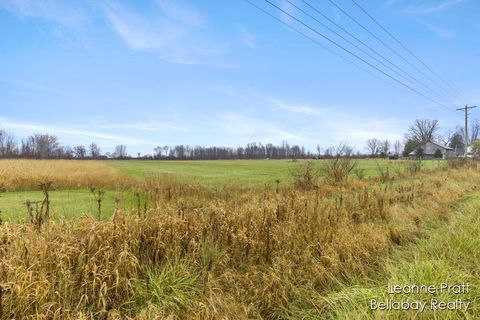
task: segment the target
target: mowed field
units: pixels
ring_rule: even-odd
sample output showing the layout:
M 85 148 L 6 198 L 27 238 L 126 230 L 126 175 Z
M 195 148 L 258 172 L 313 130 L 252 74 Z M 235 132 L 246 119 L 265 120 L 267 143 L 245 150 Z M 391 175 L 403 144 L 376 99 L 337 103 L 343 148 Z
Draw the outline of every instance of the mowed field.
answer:
M 0 289 L 0 319 L 363 319 L 478 319 L 480 295 L 478 288 L 480 181 L 479 162 L 463 159 L 448 161 L 424 161 L 420 169 L 415 162 L 362 160 L 358 162 L 359 172 L 333 179 L 332 160 L 306 161 L 213 161 L 209 162 L 123 161 L 4 160 L 0 161 Z M 438 284 L 444 281 L 452 284 L 469 283 L 474 289 L 462 295 L 447 293 L 432 297 L 444 301 L 460 299 L 470 302 L 470 309 L 405 311 L 371 310 L 369 299 L 388 300 L 387 284 Z M 28 201 L 39 201 L 35 207 L 27 214 Z M 429 299 L 422 295 L 416 299 Z
M 4 180 L 5 193 L 0 193 L 0 208 L 2 221 L 18 222 L 27 219 L 26 201 L 40 201 L 43 196 L 37 186 L 38 182 L 49 180 L 53 181 L 53 188 L 51 192 L 52 208 L 52 218 L 60 220 L 70 220 L 84 214 L 94 214 L 98 217 L 98 209 L 94 196 L 88 188 L 89 186 L 100 188 L 105 192 L 100 218 L 105 219 L 110 217 L 118 203 L 123 211 L 138 205 L 138 199 L 128 186 L 147 179 L 155 178 L 167 180 L 173 180 L 215 188 L 227 186 L 252 187 L 259 188 L 276 185 L 277 180 L 280 186 L 291 186 L 295 172 L 303 167 L 308 160 L 259 160 L 175 161 L 146 161 L 140 160 L 118 161 L 46 161 L 0 160 L 0 176 L 11 177 Z M 407 161 L 372 159 L 370 160 L 358 160 L 358 167 L 366 178 L 378 177 L 381 170 L 389 169 L 391 174 L 404 171 Z M 422 165 L 427 169 L 440 168 L 445 165 L 445 161 L 424 161 Z M 312 160 L 321 175 L 324 160 Z M 355 174 L 351 172 L 351 179 L 357 179 Z M 14 177 L 9 172 L 18 172 Z
M 243 186 L 262 186 L 266 184 L 273 184 L 277 179 L 283 184 L 290 184 L 292 181 L 292 175 L 309 160 L 233 160 L 197 161 L 142 161 L 132 160 L 130 161 L 111 161 L 105 162 L 109 165 L 118 168 L 134 177 L 143 178 L 153 175 L 164 175 L 181 180 L 191 182 L 197 182 L 212 186 L 221 186 L 227 184 L 233 184 Z M 370 159 L 357 160 L 359 168 L 364 171 L 365 177 L 375 177 L 380 175 L 379 168 L 385 170 L 388 166 L 392 174 L 396 170 L 404 171 L 407 161 L 397 160 Z M 423 162 L 423 167 L 430 169 L 440 167 L 445 165 L 445 161 L 432 160 Z M 325 160 L 311 160 L 320 170 Z M 351 177 L 356 177 L 352 171 Z

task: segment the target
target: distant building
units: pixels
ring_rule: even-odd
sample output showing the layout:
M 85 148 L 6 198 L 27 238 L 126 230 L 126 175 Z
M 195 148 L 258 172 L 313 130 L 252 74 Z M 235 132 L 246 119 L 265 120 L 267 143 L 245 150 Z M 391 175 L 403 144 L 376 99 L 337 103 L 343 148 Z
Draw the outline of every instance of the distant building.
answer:
M 431 141 L 421 145 L 413 150 L 410 154 L 409 152 L 409 157 L 413 157 L 412 158 L 417 156 L 417 150 L 421 148 L 423 151 L 423 158 L 426 159 L 433 159 L 435 158 L 435 154 L 439 149 L 442 155 L 442 157 L 440 158 L 444 159 L 449 157 L 453 157 L 457 156 L 454 149 L 435 142 Z

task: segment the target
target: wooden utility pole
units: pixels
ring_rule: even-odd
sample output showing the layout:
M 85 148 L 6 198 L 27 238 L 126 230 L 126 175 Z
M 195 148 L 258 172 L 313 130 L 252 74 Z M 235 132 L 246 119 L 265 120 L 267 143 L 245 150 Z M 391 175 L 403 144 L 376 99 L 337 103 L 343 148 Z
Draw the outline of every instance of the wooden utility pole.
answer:
M 478 106 L 472 106 L 468 107 L 466 104 L 464 108 L 458 108 L 455 110 L 460 111 L 464 111 L 465 115 L 465 142 L 464 155 L 466 156 L 468 152 L 468 146 L 469 142 L 468 133 L 468 114 L 469 116 L 468 110 L 476 108 Z

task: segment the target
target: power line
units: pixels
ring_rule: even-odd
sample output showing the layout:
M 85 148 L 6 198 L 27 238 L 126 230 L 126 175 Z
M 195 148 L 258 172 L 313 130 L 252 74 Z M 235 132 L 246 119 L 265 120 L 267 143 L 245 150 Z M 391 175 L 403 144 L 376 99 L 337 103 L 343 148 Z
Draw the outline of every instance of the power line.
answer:
M 326 25 L 316 18 L 293 3 L 289 0 L 284 0 L 291 5 L 299 11 L 312 19 L 321 25 L 325 28 L 339 37 L 357 49 L 361 52 L 369 57 L 381 65 L 410 83 L 412 83 L 412 81 L 380 60 L 374 56 L 364 50 L 357 45 L 340 34 L 331 28 Z M 445 99 L 441 95 L 437 95 L 442 99 Z
M 397 56 L 409 65 L 418 72 L 420 73 L 431 81 L 437 84 L 438 86 L 438 82 L 431 77 L 409 61 L 388 44 L 377 36 L 377 35 L 372 32 L 356 19 L 347 12 L 341 7 L 332 0 L 327 0 L 354 22 L 364 30 L 387 48 Z
M 463 95 L 462 94 L 441 77 L 433 70 L 421 59 L 414 53 L 409 49 L 396 37 L 390 32 L 379 22 L 371 15 L 360 5 L 354 0 L 351 1 L 363 12 L 377 25 L 383 30 L 394 40 L 406 51 L 411 55 L 427 69 L 436 77 L 445 84 L 448 88 L 454 92 L 459 95 Z
M 426 89 L 440 98 L 449 100 L 449 98 L 441 94 L 427 85 L 417 79 L 406 71 L 404 70 L 388 59 L 376 50 L 337 23 L 323 13 L 317 8 L 310 3 L 305 0 L 301 0 L 304 3 L 314 11 L 320 15 L 325 19 L 361 44 L 367 48 L 372 52 L 378 56 L 398 70 L 404 74 L 414 82 L 418 85 Z M 290 1 L 286 0 L 288 2 L 292 5 L 298 7 Z M 407 78 L 401 76 L 405 79 Z
M 460 111 L 464 111 L 465 123 L 465 127 L 464 131 L 465 137 L 465 144 L 464 155 L 467 156 L 468 152 L 469 139 L 468 134 L 468 114 L 469 116 L 468 110 L 473 109 L 478 107 L 476 106 L 472 106 L 468 107 L 466 104 L 464 108 L 458 108 L 455 110 Z
M 324 35 L 320 32 L 299 19 L 270 1 L 271 0 L 263 0 L 278 10 L 282 12 L 302 25 L 320 36 L 324 39 L 338 47 L 374 69 L 391 79 L 421 96 L 430 101 L 449 110 L 454 111 L 454 110 L 450 108 L 446 105 L 431 98 L 401 81 L 382 70 L 356 54 L 339 44 L 335 41 Z
M 349 63 L 353 65 L 359 69 L 367 73 L 373 77 L 381 81 L 391 85 L 391 83 L 386 81 L 385 79 L 378 76 L 369 70 L 363 67 L 351 60 L 345 57 L 331 49 L 326 46 L 317 40 L 296 28 L 292 26 L 287 23 L 249 0 L 245 0 L 246 2 L 265 14 L 284 25 L 293 31 L 297 33 L 318 45 L 332 54 Z

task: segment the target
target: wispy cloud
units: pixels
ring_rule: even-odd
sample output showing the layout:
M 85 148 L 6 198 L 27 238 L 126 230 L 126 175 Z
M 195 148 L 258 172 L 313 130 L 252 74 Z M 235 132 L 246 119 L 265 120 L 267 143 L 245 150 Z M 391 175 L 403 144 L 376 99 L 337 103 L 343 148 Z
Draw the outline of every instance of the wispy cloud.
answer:
M 428 23 L 424 23 L 428 30 L 432 32 L 438 36 L 442 38 L 451 38 L 455 36 L 455 32 L 451 30 L 446 29 L 437 27 L 432 25 Z
M 163 12 L 164 12 L 170 17 L 180 22 L 181 23 L 190 25 L 195 26 L 201 26 L 206 24 L 206 18 L 200 13 L 196 11 L 185 6 L 180 5 L 176 0 L 176 2 L 163 0 L 156 0 L 156 2 Z
M 0 7 L 7 10 L 20 19 L 27 20 L 47 22 L 46 24 L 37 24 L 38 30 L 47 30 L 54 36 L 61 41 L 67 43 L 73 47 L 88 48 L 91 46 L 91 40 L 88 35 L 87 29 L 93 19 L 93 9 L 86 3 L 71 1 L 49 0 L 40 1 L 32 0 L 0 0 Z
M 251 33 L 243 26 L 237 26 L 238 31 L 239 29 L 240 37 L 240 41 L 246 46 L 252 49 L 255 49 L 256 47 L 256 37 Z
M 337 144 L 341 142 L 346 142 L 355 146 L 360 151 L 368 138 L 372 138 L 388 139 L 392 141 L 402 139 L 403 133 L 407 125 L 404 120 L 388 117 L 364 114 L 357 112 L 346 113 L 340 110 L 349 110 L 362 109 L 358 106 L 328 107 L 320 107 L 316 106 L 291 103 L 287 103 L 280 99 L 276 98 L 263 98 L 274 106 L 293 114 L 298 114 L 301 120 L 294 126 L 296 134 L 306 143 L 315 144 L 319 143 L 324 147 Z M 286 118 L 290 115 L 284 115 Z
M 111 0 L 94 1 L 90 0 L 82 1 L 46 0 L 41 1 L 33 0 L 0 0 L 0 7 L 5 9 L 22 19 L 39 19 L 51 23 L 51 33 L 72 43 L 66 35 L 74 34 L 74 45 L 89 46 L 92 36 L 88 27 L 94 20 L 105 20 L 111 25 L 113 30 L 131 50 L 149 52 L 166 61 L 181 64 L 205 64 L 232 67 L 228 64 L 221 65 L 215 58 L 228 52 L 228 47 L 225 42 L 218 39 L 208 29 L 208 19 L 203 13 L 191 8 L 182 1 L 152 0 L 150 4 L 154 10 L 142 11 L 137 7 Z
M 286 111 L 308 115 L 320 115 L 325 113 L 325 110 L 320 109 L 302 105 L 293 104 L 289 104 L 278 99 L 270 98 L 265 98 L 265 100 Z
M 221 115 L 216 125 L 224 132 L 236 136 L 237 140 L 243 143 L 254 141 L 275 142 L 286 140 L 298 143 L 309 141 L 309 139 L 303 136 L 286 129 L 282 128 L 277 125 L 270 122 L 235 113 Z
M 385 0 L 384 3 L 384 5 L 388 7 L 389 6 L 391 6 L 398 2 L 400 0 Z
M 186 132 L 191 130 L 189 128 L 173 124 L 165 123 L 161 123 L 139 122 L 134 123 L 110 124 L 101 124 L 95 125 L 96 128 L 105 129 L 129 129 L 145 131 L 155 132 L 168 131 L 182 131 Z
M 107 1 L 103 7 L 106 16 L 116 32 L 129 48 L 133 50 L 150 52 L 156 54 L 159 58 L 173 63 L 184 64 L 206 64 L 206 60 L 211 60 L 215 57 L 224 54 L 228 51 L 226 46 L 219 41 L 212 39 L 202 31 L 206 26 L 207 18 L 200 13 L 174 2 L 157 0 L 158 10 L 147 15 L 143 14 L 112 1 Z
M 441 2 L 436 4 L 437 5 L 427 6 L 422 5 L 420 6 L 411 6 L 407 7 L 406 11 L 409 13 L 418 14 L 425 14 L 443 11 L 449 9 L 458 5 L 464 2 L 466 0 L 445 0 Z
M 29 133 L 38 132 L 67 135 L 77 137 L 85 137 L 104 140 L 131 145 L 142 145 L 155 146 L 159 144 L 153 141 L 140 139 L 131 138 L 124 136 L 117 135 L 88 130 L 78 129 L 73 129 L 62 127 L 58 127 L 41 124 L 26 123 L 9 121 L 8 119 L 0 119 L 0 122 L 3 128 L 7 129 L 24 131 Z
M 12 12 L 16 15 L 22 18 L 39 18 L 68 27 L 75 28 L 81 27 L 88 19 L 85 10 L 85 6 L 79 5 L 69 1 L 62 1 L 48 0 L 44 1 L 28 0 L 0 0 L 0 6 Z

